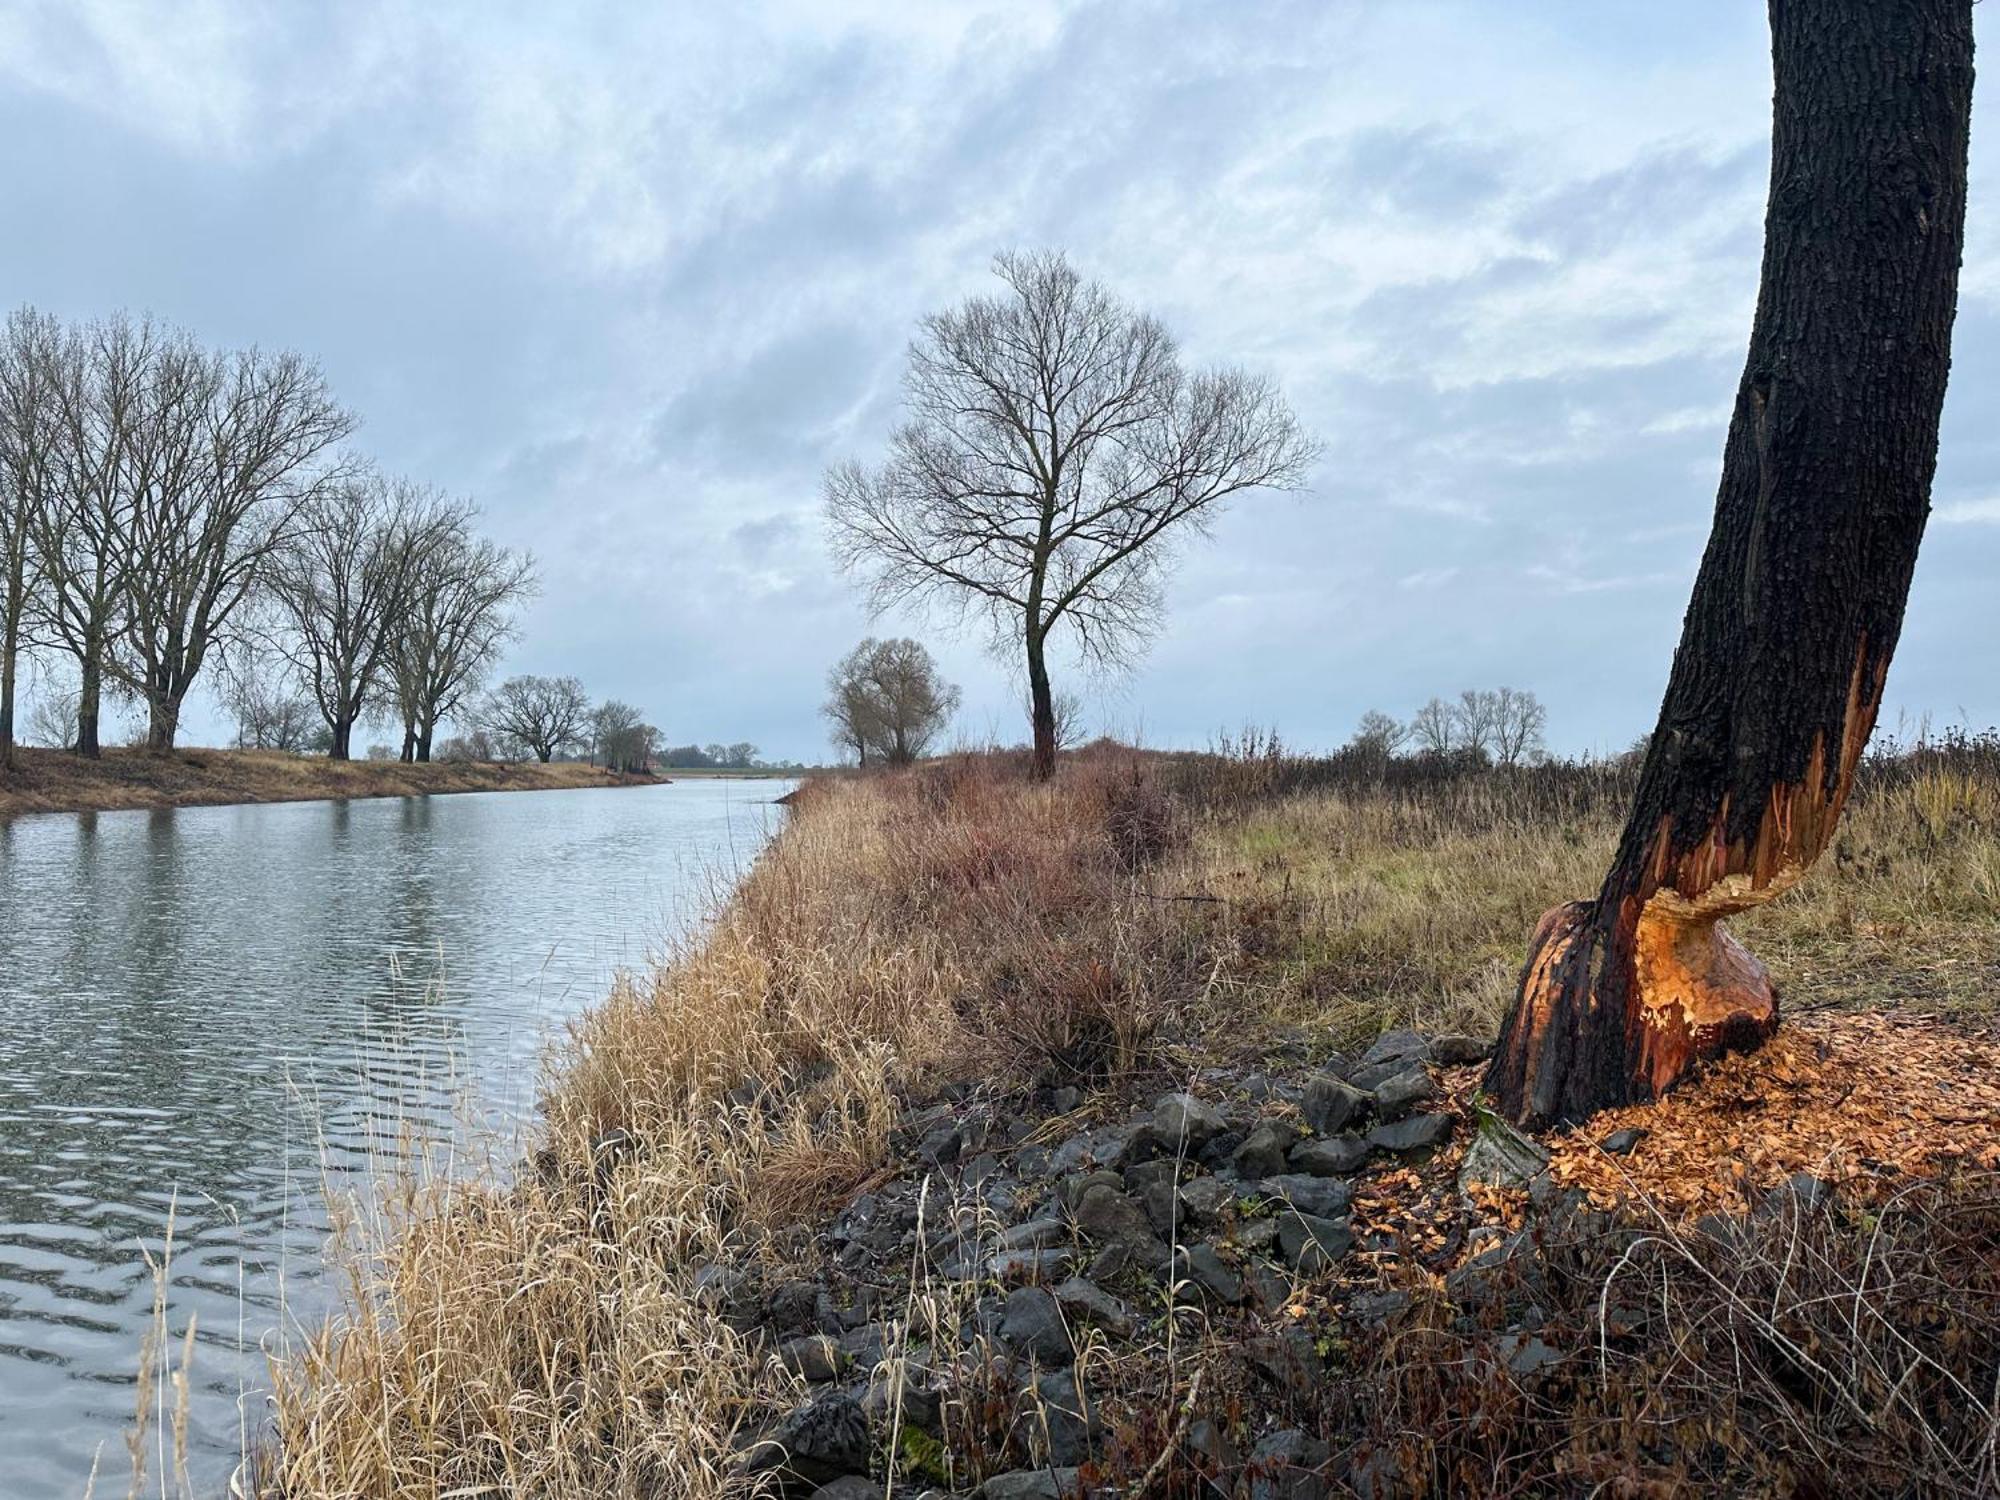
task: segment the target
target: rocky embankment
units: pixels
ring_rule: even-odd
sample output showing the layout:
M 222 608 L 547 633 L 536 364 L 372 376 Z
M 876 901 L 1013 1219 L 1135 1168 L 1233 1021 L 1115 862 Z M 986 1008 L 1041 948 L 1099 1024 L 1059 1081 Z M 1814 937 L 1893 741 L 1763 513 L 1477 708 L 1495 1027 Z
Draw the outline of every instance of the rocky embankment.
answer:
M 1363 1204 L 1385 1185 L 1410 1196 L 1430 1172 L 1455 1189 L 1534 1183 L 1540 1209 L 1581 1212 L 1579 1199 L 1548 1188 L 1539 1147 L 1492 1121 L 1468 1121 L 1439 1082 L 1486 1055 L 1484 1042 L 1389 1031 L 1357 1058 L 1200 1071 L 1189 1087 L 1142 1102 L 1125 1117 L 1082 1125 L 1076 1089 L 1045 1090 L 1011 1110 L 968 1091 L 905 1113 L 896 1138 L 897 1158 L 820 1231 L 785 1275 L 718 1261 L 700 1271 L 701 1293 L 800 1382 L 803 1400 L 746 1431 L 740 1464 L 790 1495 L 825 1500 L 879 1498 L 892 1465 L 902 1494 L 1026 1500 L 1125 1492 L 1173 1459 L 1249 1500 L 1393 1491 L 1380 1454 L 1338 1461 L 1327 1443 L 1285 1415 L 1314 1408 L 1350 1325 L 1375 1327 L 1409 1303 L 1386 1266 L 1448 1266 L 1454 1293 L 1473 1300 L 1481 1280 L 1533 1246 L 1531 1229 L 1447 1227 L 1433 1244 Z M 1522 1305 L 1497 1344 L 1513 1374 L 1527 1378 L 1563 1357 L 1539 1338 L 1536 1309 Z

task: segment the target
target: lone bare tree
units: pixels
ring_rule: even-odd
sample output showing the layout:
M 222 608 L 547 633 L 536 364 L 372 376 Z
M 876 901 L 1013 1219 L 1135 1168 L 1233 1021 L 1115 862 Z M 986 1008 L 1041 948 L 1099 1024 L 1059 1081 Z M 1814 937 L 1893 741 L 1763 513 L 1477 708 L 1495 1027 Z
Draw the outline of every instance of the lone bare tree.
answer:
M 1543 736 L 1547 719 L 1546 709 L 1532 691 L 1502 687 L 1490 693 L 1492 755 L 1501 766 L 1516 766 L 1539 758 L 1544 749 Z
M 1351 748 L 1372 758 L 1385 761 L 1396 754 L 1411 737 L 1412 730 L 1389 714 L 1371 709 L 1363 714 L 1349 743 Z
M 845 567 L 866 579 L 876 609 L 935 600 L 984 617 L 996 649 L 1022 648 L 1029 690 L 1036 774 L 1051 774 L 1057 746 L 1048 650 L 1060 627 L 1086 661 L 1121 664 L 1142 648 L 1158 621 L 1173 541 L 1208 524 L 1230 497 L 1247 490 L 1297 488 L 1317 451 L 1272 382 L 1230 369 L 1188 372 L 1166 327 L 1080 275 L 1059 252 L 1002 254 L 994 267 L 1008 291 L 924 318 L 909 351 L 905 388 L 906 422 L 892 435 L 889 459 L 877 469 L 850 462 L 830 470 L 823 486 L 834 551 Z
M 1453 707 L 1435 695 L 1418 709 L 1410 721 L 1409 733 L 1421 753 L 1433 756 L 1445 756 L 1451 753 L 1458 741 L 1459 730 Z
M 59 427 L 53 388 L 64 334 L 53 317 L 23 308 L 11 314 L 0 336 L 0 769 L 14 766 L 16 706 L 23 649 L 31 613 L 40 595 L 41 576 L 35 538 L 56 500 L 55 484 Z
M 924 754 L 943 730 L 960 701 L 957 687 L 944 682 L 930 653 L 919 642 L 906 638 L 879 640 L 866 639 L 832 668 L 824 712 L 834 726 L 836 742 L 855 750 L 863 767 L 872 759 L 892 765 L 908 764 Z
M 579 743 L 588 729 L 591 712 L 589 698 L 576 677 L 553 678 L 524 675 L 507 679 L 489 696 L 481 714 L 481 723 L 488 731 L 533 753 L 540 762 L 548 763 L 556 754 Z
M 1625 832 L 1597 898 L 1556 908 L 1541 919 L 1486 1082 L 1503 1113 L 1527 1124 L 1570 1120 L 1665 1091 L 1698 1059 L 1758 1043 L 1778 1025 L 1777 1000 L 1765 968 L 1717 925 L 1720 918 L 1771 899 L 1801 878 L 1831 838 L 1878 711 L 1929 507 L 1963 243 L 1973 45 L 1972 0 L 1771 0 L 1775 87 L 1771 182 L 1759 300 L 1725 449 L 1714 523 Z
M 396 622 L 404 611 L 417 561 L 458 513 L 448 502 L 423 486 L 370 474 L 354 474 L 311 497 L 285 545 L 274 554 L 270 570 L 272 592 L 283 624 L 273 637 L 317 706 L 331 734 L 330 758 L 351 759 L 353 727 L 374 707 Z
M 476 692 L 514 630 L 514 611 L 534 594 L 536 587 L 533 559 L 471 534 L 469 506 L 450 514 L 414 560 L 404 606 L 392 625 L 391 669 L 404 730 L 402 756 L 405 761 L 429 762 L 437 726 Z

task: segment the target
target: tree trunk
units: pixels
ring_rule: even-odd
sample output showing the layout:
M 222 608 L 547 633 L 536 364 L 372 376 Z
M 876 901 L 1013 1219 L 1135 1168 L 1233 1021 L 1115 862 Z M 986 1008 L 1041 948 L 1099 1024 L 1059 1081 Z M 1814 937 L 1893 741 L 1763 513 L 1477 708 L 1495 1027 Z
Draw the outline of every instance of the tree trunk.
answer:
M 1031 770 L 1035 780 L 1045 780 L 1053 775 L 1056 756 L 1056 727 L 1052 691 L 1046 666 L 1043 633 L 1031 624 L 1026 636 L 1026 651 L 1030 690 L 1033 743 Z
M 101 759 L 100 730 L 99 726 L 102 693 L 100 661 L 95 651 L 85 653 L 81 660 L 75 753 L 87 759 Z
M 1714 522 L 1629 820 L 1599 895 L 1543 916 L 1485 1084 L 1504 1114 L 1530 1126 L 1582 1119 L 1598 1109 L 1656 1097 L 1698 1060 L 1759 1043 L 1777 1027 L 1777 1000 L 1766 971 L 1716 921 L 1773 898 L 1798 880 L 1831 839 L 1878 711 L 1929 506 L 1962 246 L 1972 68 L 1971 0 L 1770 0 L 1775 86 L 1771 187 L 1759 302 L 1728 437 Z
M 330 724 L 331 738 L 328 758 L 338 761 L 346 761 L 351 759 L 351 740 L 354 720 L 350 718 L 343 718 Z
M 148 719 L 147 748 L 149 752 L 162 754 L 172 751 L 175 745 L 181 703 L 179 697 L 166 690 L 156 687 L 148 696 Z
M 5 641 L 0 641 L 0 769 L 13 770 L 16 764 L 15 737 L 15 711 L 19 656 L 18 640 L 10 625 Z
M 431 760 L 434 725 L 425 725 L 417 734 L 415 750 L 415 758 L 418 763 L 427 763 Z

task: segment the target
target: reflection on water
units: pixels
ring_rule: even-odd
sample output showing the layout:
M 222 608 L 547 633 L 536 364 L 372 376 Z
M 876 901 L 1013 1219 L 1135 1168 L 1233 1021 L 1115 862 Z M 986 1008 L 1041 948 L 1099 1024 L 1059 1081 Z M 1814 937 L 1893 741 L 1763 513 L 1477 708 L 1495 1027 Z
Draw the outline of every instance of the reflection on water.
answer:
M 657 788 L 45 816 L 0 823 L 0 1494 L 76 1497 L 101 1444 L 100 1493 L 121 1492 L 134 1373 L 153 1298 L 142 1246 L 158 1255 L 171 1212 L 175 1223 L 168 1325 L 176 1341 L 195 1320 L 194 1469 L 213 1488 L 262 1419 L 263 1338 L 317 1315 L 323 1171 L 345 1188 L 409 1137 L 451 1138 L 468 1118 L 510 1140 L 529 1113 L 542 1047 L 562 1021 L 606 992 L 613 970 L 643 966 L 754 855 L 773 825 L 783 783 L 698 781 Z

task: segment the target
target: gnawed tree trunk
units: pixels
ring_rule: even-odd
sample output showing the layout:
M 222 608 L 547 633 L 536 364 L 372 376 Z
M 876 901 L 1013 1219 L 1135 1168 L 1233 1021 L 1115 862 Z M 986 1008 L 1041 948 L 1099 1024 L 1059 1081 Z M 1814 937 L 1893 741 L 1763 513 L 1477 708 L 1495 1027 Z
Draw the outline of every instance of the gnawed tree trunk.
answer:
M 1831 838 L 1879 707 L 1929 506 L 1961 256 L 1972 71 L 1971 0 L 1770 0 L 1775 86 L 1772 175 L 1759 303 L 1728 436 L 1715 519 L 1629 820 L 1599 896 L 1544 915 L 1485 1083 L 1503 1114 L 1528 1125 L 1580 1120 L 1598 1109 L 1656 1097 L 1699 1059 L 1757 1044 L 1777 1027 L 1777 999 L 1764 968 L 1717 921 L 1771 899 L 1800 879 Z

